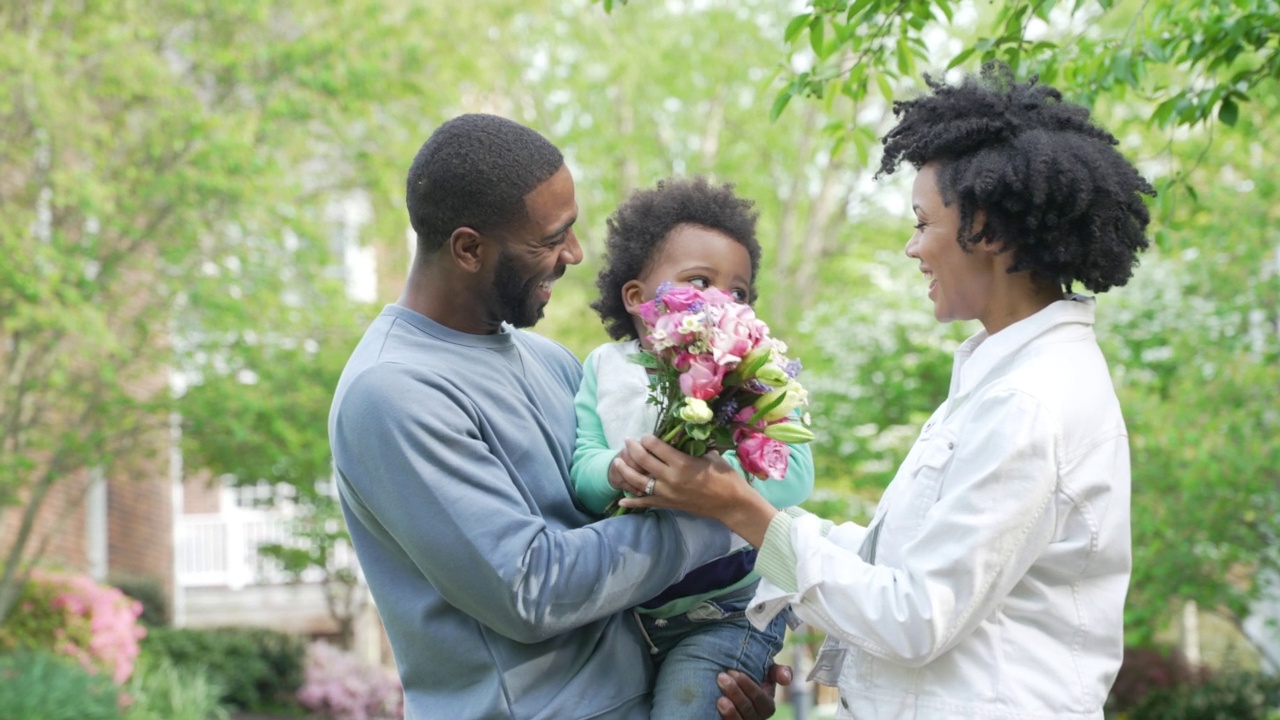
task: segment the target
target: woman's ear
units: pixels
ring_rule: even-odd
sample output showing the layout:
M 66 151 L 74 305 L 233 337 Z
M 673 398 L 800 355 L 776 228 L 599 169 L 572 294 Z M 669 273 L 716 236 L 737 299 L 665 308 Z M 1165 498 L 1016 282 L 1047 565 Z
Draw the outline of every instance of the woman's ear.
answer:
M 637 308 L 646 301 L 644 295 L 644 288 L 640 281 L 633 279 L 624 284 L 621 289 L 622 300 L 627 311 L 632 314 L 635 314 Z
M 487 242 L 474 230 L 468 227 L 461 227 L 454 230 L 448 241 L 449 253 L 455 264 L 467 273 L 478 273 L 484 267 Z

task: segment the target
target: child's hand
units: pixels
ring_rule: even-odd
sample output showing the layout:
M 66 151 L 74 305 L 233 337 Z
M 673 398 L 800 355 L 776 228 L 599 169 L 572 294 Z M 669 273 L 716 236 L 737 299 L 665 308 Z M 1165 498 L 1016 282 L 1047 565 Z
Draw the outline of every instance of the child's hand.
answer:
M 628 446 L 624 446 L 623 448 L 609 465 L 607 478 L 609 483 L 615 490 L 622 491 L 629 489 L 623 469 L 628 468 L 638 473 L 644 472 L 630 454 Z

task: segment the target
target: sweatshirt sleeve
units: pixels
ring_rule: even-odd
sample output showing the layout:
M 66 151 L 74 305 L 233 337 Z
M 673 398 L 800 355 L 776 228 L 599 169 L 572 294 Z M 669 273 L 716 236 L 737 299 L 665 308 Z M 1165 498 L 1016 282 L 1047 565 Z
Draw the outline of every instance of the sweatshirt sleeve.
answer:
M 494 453 L 484 437 L 484 415 L 455 386 L 380 366 L 357 377 L 346 390 L 332 427 L 333 448 L 343 506 L 356 546 L 377 549 L 362 556 L 380 564 L 366 570 L 392 576 L 412 566 L 446 602 L 465 611 L 492 631 L 523 643 L 540 642 L 645 601 L 696 567 L 729 552 L 730 533 L 717 523 L 667 511 L 625 515 L 577 527 L 547 517 L 537 503 L 553 501 L 531 498 L 518 470 Z
M 578 501 L 585 509 L 600 515 L 610 503 L 621 494 L 608 483 L 608 467 L 618 452 L 608 446 L 600 417 L 597 411 L 597 356 L 593 351 L 584 364 L 582 381 L 574 401 L 577 420 L 577 432 L 570 472 L 573 488 Z

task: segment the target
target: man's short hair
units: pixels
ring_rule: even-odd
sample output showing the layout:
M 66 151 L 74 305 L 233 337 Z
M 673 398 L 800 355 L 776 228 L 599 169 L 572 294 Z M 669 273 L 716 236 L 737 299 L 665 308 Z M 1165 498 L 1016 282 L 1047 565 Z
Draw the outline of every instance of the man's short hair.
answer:
M 563 155 L 550 141 L 532 129 L 502 117 L 485 114 L 465 114 L 448 121 L 435 130 L 417 153 L 407 175 L 406 204 L 420 251 L 433 251 L 442 246 L 457 228 L 469 227 L 479 232 L 504 230 L 527 220 L 525 197 L 564 165 Z

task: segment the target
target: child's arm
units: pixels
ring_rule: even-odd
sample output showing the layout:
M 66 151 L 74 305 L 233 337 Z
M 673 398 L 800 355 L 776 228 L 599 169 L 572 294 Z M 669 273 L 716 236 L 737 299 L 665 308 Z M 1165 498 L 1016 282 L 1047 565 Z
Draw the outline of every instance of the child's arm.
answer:
M 617 452 L 608 447 L 600 418 L 596 410 L 597 400 L 596 358 L 589 355 L 584 365 L 583 378 L 574 402 L 577 419 L 577 432 L 570 472 L 572 483 L 579 503 L 589 511 L 599 514 L 622 493 L 608 483 L 608 468 Z
M 754 480 L 751 485 L 776 508 L 784 508 L 798 505 L 809 497 L 814 485 L 814 469 L 812 453 L 808 443 L 788 445 L 790 451 L 786 476 L 781 480 Z M 745 476 L 735 453 L 731 451 L 724 454 L 724 458 L 737 470 Z

